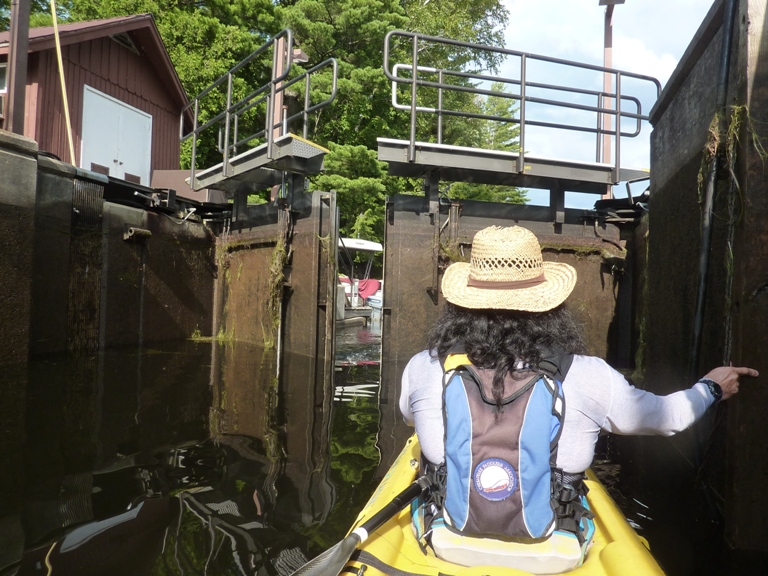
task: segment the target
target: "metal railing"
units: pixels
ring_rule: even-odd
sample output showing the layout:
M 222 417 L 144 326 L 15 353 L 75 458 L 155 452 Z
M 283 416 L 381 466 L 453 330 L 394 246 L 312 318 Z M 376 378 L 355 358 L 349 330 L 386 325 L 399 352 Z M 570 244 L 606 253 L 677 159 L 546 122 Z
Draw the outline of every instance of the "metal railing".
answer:
M 238 155 L 238 149 L 257 141 L 266 142 L 266 155 L 268 159 L 274 158 L 275 138 L 288 132 L 290 125 L 298 119 L 302 119 L 302 135 L 306 140 L 308 132 L 309 115 L 331 103 L 337 94 L 338 63 L 333 57 L 314 66 L 292 79 L 288 79 L 295 60 L 292 31 L 285 29 L 273 37 L 192 99 L 180 114 L 180 142 L 192 138 L 191 165 L 191 178 L 194 183 L 196 169 L 198 141 L 202 133 L 214 127 L 218 127 L 218 149 L 222 154 L 222 172 L 225 177 L 231 175 L 231 159 Z M 233 84 L 238 73 L 242 72 L 268 50 L 272 50 L 272 71 L 270 81 L 241 98 L 233 102 Z M 330 67 L 332 73 L 330 96 L 313 104 L 311 100 L 311 79 L 320 71 Z M 225 109 L 201 124 L 200 119 L 200 102 L 225 86 Z M 283 96 L 303 82 L 303 105 L 299 111 L 289 116 L 284 116 L 283 111 L 278 108 Z M 264 128 L 241 136 L 241 125 L 244 114 L 264 112 Z M 185 133 L 184 120 L 192 108 L 192 129 Z
M 613 137 L 614 143 L 613 181 L 618 182 L 621 152 L 621 137 L 633 138 L 640 134 L 642 122 L 647 122 L 650 117 L 643 110 L 640 98 L 622 92 L 622 78 L 651 84 L 655 89 L 654 103 L 661 91 L 660 81 L 652 77 L 609 68 L 500 48 L 395 30 L 386 34 L 384 50 L 384 72 L 392 84 L 392 103 L 395 108 L 411 112 L 408 162 L 414 162 L 418 112 L 437 115 L 436 141 L 443 145 L 444 117 L 470 118 L 519 124 L 519 150 L 516 167 L 519 173 L 524 172 L 526 147 L 526 128 L 531 126 L 596 134 L 596 163 L 601 162 L 601 141 L 603 137 Z M 489 74 L 419 65 L 420 53 L 433 45 L 442 45 L 495 55 L 520 59 L 516 78 L 501 77 Z M 531 77 L 528 67 L 530 62 L 541 62 L 571 70 L 596 72 L 613 77 L 614 92 L 537 81 Z M 518 102 L 517 117 L 498 116 L 484 113 L 449 109 L 444 106 L 445 96 L 447 92 L 461 92 L 487 97 L 503 98 Z M 550 122 L 530 117 L 526 107 L 531 104 L 579 111 L 596 114 L 594 125 Z M 390 65 L 390 57 L 396 37 L 411 43 L 411 62 Z M 418 86 L 437 90 L 437 104 L 434 108 L 420 104 L 417 95 Z M 401 84 L 410 88 L 410 103 L 401 103 L 398 99 Z M 514 92 L 499 91 L 480 87 L 495 82 L 502 83 L 504 88 L 512 85 Z M 595 105 L 578 103 L 578 98 L 594 98 Z M 622 119 L 632 121 L 626 132 L 622 128 Z M 614 128 L 610 128 L 606 118 L 611 118 Z M 406 71 L 410 73 L 406 76 L 400 75 Z

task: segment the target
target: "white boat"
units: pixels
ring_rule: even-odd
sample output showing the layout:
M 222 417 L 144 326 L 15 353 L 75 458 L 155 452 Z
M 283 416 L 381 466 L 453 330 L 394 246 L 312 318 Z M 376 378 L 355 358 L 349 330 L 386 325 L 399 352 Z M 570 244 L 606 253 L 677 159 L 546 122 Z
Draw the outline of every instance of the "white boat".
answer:
M 344 262 L 348 273 L 340 275 L 337 290 L 337 314 L 336 318 L 339 323 L 350 325 L 355 324 L 366 325 L 369 319 L 380 320 L 383 301 L 383 293 L 381 281 L 369 278 L 374 257 L 384 251 L 381 243 L 357 238 L 339 238 L 338 244 L 339 252 L 339 263 Z M 369 255 L 364 272 L 360 275 L 355 273 L 354 253 L 363 252 Z
M 383 288 L 379 288 L 373 295 L 366 298 L 367 305 L 374 309 L 382 310 L 383 304 Z

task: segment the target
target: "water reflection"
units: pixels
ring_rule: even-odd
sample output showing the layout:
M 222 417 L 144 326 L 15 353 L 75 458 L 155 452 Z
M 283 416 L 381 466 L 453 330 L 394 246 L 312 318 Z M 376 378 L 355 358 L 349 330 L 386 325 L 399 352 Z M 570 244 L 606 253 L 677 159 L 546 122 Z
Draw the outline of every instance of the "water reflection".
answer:
M 36 362 L 10 379 L 1 394 L 7 409 L 0 412 L 1 448 L 6 464 L 0 475 L 0 574 L 177 574 L 289 574 L 312 556 L 339 540 L 373 489 L 379 457 L 376 441 L 379 424 L 376 364 L 342 367 L 336 381 L 351 390 L 367 391 L 334 401 L 334 382 L 311 382 L 301 374 L 308 359 L 284 356 L 282 367 L 284 381 L 277 386 L 275 354 L 243 343 L 231 345 L 185 342 L 150 350 L 115 351 L 84 358 L 53 358 Z
M 369 364 L 379 364 L 381 354 L 381 322 L 374 322 L 367 326 L 359 326 L 337 327 L 336 346 L 336 365 L 348 365 L 364 363 Z

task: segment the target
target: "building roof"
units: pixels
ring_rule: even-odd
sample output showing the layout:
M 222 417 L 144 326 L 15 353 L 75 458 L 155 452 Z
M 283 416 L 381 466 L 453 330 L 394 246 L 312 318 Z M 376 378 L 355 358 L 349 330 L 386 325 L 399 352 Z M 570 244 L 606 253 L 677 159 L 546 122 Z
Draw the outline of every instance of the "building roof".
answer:
M 108 36 L 112 37 L 130 32 L 132 40 L 136 47 L 145 53 L 161 79 L 167 82 L 169 90 L 178 101 L 180 108 L 190 102 L 174 67 L 151 14 L 136 15 L 100 20 L 62 24 L 58 25 L 59 37 L 62 46 L 84 42 Z M 54 30 L 52 26 L 29 28 L 29 53 L 55 49 Z M 0 32 L 0 56 L 8 55 L 9 49 L 10 31 Z

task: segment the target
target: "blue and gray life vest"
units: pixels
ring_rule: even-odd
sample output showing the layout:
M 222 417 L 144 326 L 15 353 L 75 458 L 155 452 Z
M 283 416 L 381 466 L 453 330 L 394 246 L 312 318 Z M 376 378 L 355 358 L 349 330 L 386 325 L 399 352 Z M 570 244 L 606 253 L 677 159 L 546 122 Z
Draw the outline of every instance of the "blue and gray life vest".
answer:
M 465 355 L 451 354 L 445 361 L 443 408 L 445 424 L 445 485 L 443 513 L 446 524 L 463 533 L 507 538 L 536 539 L 548 537 L 559 526 L 558 513 L 562 473 L 555 468 L 558 442 L 564 417 L 565 405 L 561 382 L 553 377 L 556 371 L 524 372 L 522 378 L 507 373 L 500 409 L 492 395 L 493 370 L 474 367 Z

